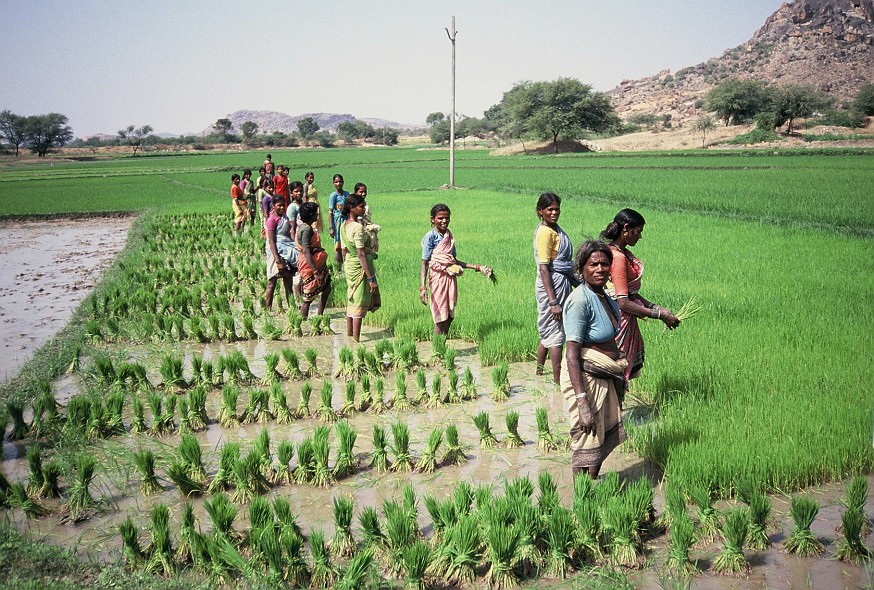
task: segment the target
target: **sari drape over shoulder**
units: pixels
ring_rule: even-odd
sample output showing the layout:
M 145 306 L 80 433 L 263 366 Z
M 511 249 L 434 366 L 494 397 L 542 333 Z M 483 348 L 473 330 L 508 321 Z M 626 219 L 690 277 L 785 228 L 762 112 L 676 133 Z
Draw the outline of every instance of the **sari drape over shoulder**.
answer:
M 549 264 L 549 269 L 553 285 L 555 300 L 559 306 L 563 306 L 569 294 L 580 283 L 574 275 L 573 262 L 573 247 L 570 239 L 562 229 L 558 226 L 559 243 L 557 255 Z M 539 271 L 535 283 L 535 295 L 538 311 L 537 325 L 541 344 L 546 348 L 556 348 L 562 346 L 565 340 L 562 322 L 556 321 L 549 309 L 549 299 Z M 535 262 L 539 264 L 537 258 L 535 245 Z
M 643 338 L 638 323 L 638 317 L 628 313 L 623 313 L 621 318 L 620 331 L 616 338 L 617 347 L 625 353 L 628 364 L 626 371 L 626 379 L 636 378 L 645 363 L 645 352 Z M 619 269 L 616 265 L 621 265 L 625 277 L 627 293 L 623 293 L 623 289 L 620 285 L 616 285 L 610 294 L 615 300 L 627 295 L 629 300 L 644 305 L 639 293 L 641 287 L 644 270 L 643 262 L 632 254 L 611 245 L 614 258 L 610 273 L 615 276 Z
M 340 224 L 340 238 L 343 248 L 348 251 L 344 259 L 344 273 L 347 284 L 347 307 L 346 316 L 352 318 L 362 318 L 370 311 L 376 311 L 382 305 L 378 287 L 372 292 L 363 268 L 358 257 L 357 249 L 361 246 L 364 250 L 367 263 L 375 277 L 374 255 L 372 251 L 371 236 L 363 227 L 361 223 L 350 221 Z
M 621 418 L 622 406 L 626 384 L 625 373 L 627 364 L 625 359 L 614 360 L 594 348 L 583 347 L 581 354 L 581 378 L 583 391 L 578 402 L 578 396 L 574 390 L 567 369 L 562 372 L 561 385 L 570 424 L 572 463 L 575 468 L 585 468 L 601 464 L 613 450 L 627 438 Z M 579 407 L 584 395 L 594 416 L 594 431 L 585 435 L 580 426 Z
M 429 263 L 430 307 L 434 323 L 441 323 L 453 317 L 457 299 L 457 276 L 463 273 L 463 269 L 459 267 L 453 254 L 455 242 L 452 233 L 447 229 L 442 239 L 433 250 Z

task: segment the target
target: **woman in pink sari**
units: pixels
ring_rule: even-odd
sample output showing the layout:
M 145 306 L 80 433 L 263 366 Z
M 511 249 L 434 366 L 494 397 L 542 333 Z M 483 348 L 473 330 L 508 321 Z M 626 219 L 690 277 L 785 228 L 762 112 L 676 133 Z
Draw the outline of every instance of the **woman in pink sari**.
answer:
M 461 275 L 464 269 L 472 269 L 486 276 L 491 274 L 490 267 L 477 265 L 461 261 L 456 258 L 455 240 L 448 228 L 451 214 L 448 205 L 438 204 L 431 208 L 431 221 L 433 228 L 422 238 L 422 260 L 420 288 L 420 299 L 424 306 L 429 304 L 428 292 L 430 287 L 430 306 L 435 326 L 434 333 L 446 335 L 454 318 L 457 298 L 457 276 Z

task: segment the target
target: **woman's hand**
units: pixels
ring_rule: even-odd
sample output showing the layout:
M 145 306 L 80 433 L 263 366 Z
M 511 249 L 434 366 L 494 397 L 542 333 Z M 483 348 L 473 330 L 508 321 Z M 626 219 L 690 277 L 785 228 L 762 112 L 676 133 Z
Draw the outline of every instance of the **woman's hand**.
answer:
M 428 305 L 428 293 L 426 289 L 422 288 L 421 290 L 420 288 L 420 298 L 419 298 L 422 304 L 426 306 Z
M 562 308 L 559 304 L 549 306 L 549 310 L 552 315 L 553 319 L 558 322 L 562 322 Z
M 378 289 L 378 285 L 375 279 L 372 280 L 368 279 L 368 282 L 371 294 L 375 293 Z
M 659 308 L 660 318 L 668 329 L 674 329 L 680 325 L 680 321 L 670 310 L 663 308 Z
M 579 424 L 581 429 L 584 434 L 595 434 L 595 422 L 593 414 L 587 398 L 585 395 L 577 395 L 577 402 L 579 418 Z

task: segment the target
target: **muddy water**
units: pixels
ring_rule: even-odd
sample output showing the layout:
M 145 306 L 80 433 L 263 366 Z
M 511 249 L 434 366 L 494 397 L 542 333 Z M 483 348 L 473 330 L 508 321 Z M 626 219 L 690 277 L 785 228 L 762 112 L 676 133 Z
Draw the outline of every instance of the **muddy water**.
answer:
M 54 335 L 66 324 L 72 313 L 94 286 L 103 270 L 108 267 L 125 244 L 132 217 L 113 217 L 69 220 L 15 221 L 0 222 L 0 343 L 0 382 L 16 374 L 21 365 L 29 359 L 33 352 Z
M 481 369 L 473 343 L 449 341 L 459 353 L 455 365 L 460 375 L 469 365 L 479 386 L 479 399 L 434 409 L 416 408 L 409 412 L 355 413 L 348 418 L 358 435 L 355 447 L 359 460 L 359 472 L 327 489 L 295 485 L 275 486 L 269 496 L 287 496 L 303 530 L 322 528 L 329 537 L 333 532 L 332 499 L 340 494 L 354 497 L 357 514 L 365 505 L 379 508 L 385 499 L 401 499 L 402 488 L 411 481 L 419 498 L 419 525 L 430 535 L 430 519 L 421 498 L 428 493 L 441 499 L 450 494 L 459 480 L 475 484 L 492 483 L 498 491 L 508 477 L 527 476 L 535 481 L 541 471 L 549 471 L 557 481 L 564 505 L 569 505 L 573 494 L 568 451 L 539 452 L 536 443 L 535 408 L 547 407 L 553 433 L 567 434 L 560 394 L 541 377 L 532 375 L 530 362 L 510 365 L 511 398 L 497 404 L 488 397 L 491 387 L 490 369 Z M 162 437 L 125 436 L 102 442 L 100 474 L 91 495 L 104 501 L 105 512 L 79 525 L 60 525 L 55 515 L 28 522 L 18 510 L 11 514 L 19 527 L 103 561 L 119 558 L 118 524 L 129 515 L 143 527 L 142 542 L 146 542 L 149 510 L 159 502 L 167 504 L 177 525 L 182 501 L 172 483 L 164 479 L 165 491 L 147 498 L 138 494 L 139 476 L 126 455 L 133 449 L 148 445 L 166 460 L 174 454 L 180 437 L 174 435 Z M 692 555 L 704 572 L 694 579 L 694 588 L 860 588 L 867 581 L 864 569 L 826 559 L 836 551 L 843 486 L 832 484 L 811 490 L 822 506 L 813 528 L 828 550 L 822 559 L 802 559 L 780 553 L 780 542 L 792 528 L 787 497 L 772 497 L 775 521 L 771 537 L 776 545 L 770 551 L 748 554 L 753 565 L 750 578 L 739 580 L 711 575 L 708 567 L 721 548 L 718 543 L 693 548 Z M 455 424 L 467 449 L 468 462 L 460 466 L 440 466 L 435 473 L 377 473 L 368 467 L 373 425 L 385 426 L 390 439 L 390 424 L 401 419 L 410 427 L 412 455 L 419 456 L 433 427 Z M 339 348 L 350 343 L 341 333 L 327 336 L 201 345 L 183 344 L 178 350 L 186 358 L 186 376 L 190 376 L 190 361 L 195 353 L 211 360 L 235 347 L 243 352 L 258 377 L 265 372 L 264 355 L 290 346 L 300 354 L 302 369 L 307 365 L 302 352 L 310 347 L 318 350 L 318 368 L 329 378 L 337 368 Z M 215 423 L 198 435 L 210 475 L 216 472 L 221 445 L 228 441 L 241 441 L 244 455 L 263 427 L 270 431 L 273 453 L 281 440 L 298 443 L 322 423 L 310 417 L 283 426 L 272 422 L 225 428 Z M 492 430 L 499 440 L 506 436 L 505 415 L 513 409 L 520 414 L 519 432 L 526 444 L 522 449 L 479 449 L 479 434 L 471 418 L 482 410 L 490 414 Z M 614 470 L 627 480 L 646 475 L 657 485 L 662 475 L 635 455 L 619 449 L 604 464 L 604 471 Z M 649 541 L 649 567 L 629 575 L 638 587 L 660 588 L 658 568 L 667 555 L 668 536 L 662 534 Z M 154 384 L 161 382 L 157 368 L 169 348 L 152 345 L 109 350 L 116 359 L 135 360 L 150 368 L 149 377 Z M 4 470 L 11 479 L 27 479 L 27 465 L 24 446 L 4 444 Z M 56 383 L 57 397 L 64 401 L 84 387 L 77 376 L 66 376 Z M 282 381 L 290 409 L 298 405 L 302 381 Z M 208 416 L 215 420 L 221 404 L 220 390 L 208 394 Z M 385 333 L 364 326 L 363 341 L 369 351 Z M 199 522 L 204 529 L 211 528 L 201 498 L 192 499 Z M 395 391 L 395 372 L 385 373 L 385 401 L 390 401 Z M 345 385 L 335 379 L 333 406 L 338 411 L 343 402 Z M 317 408 L 322 377 L 312 379 L 313 391 L 309 409 Z M 235 527 L 239 530 L 247 529 L 247 506 L 241 506 Z M 529 587 L 571 587 L 570 583 L 536 580 Z M 432 353 L 430 343 L 419 343 L 419 359 L 427 361 Z M 408 398 L 416 393 L 415 374 L 406 377 Z M 869 479 L 869 517 L 874 507 L 874 478 Z M 344 319 L 334 312 L 333 329 L 343 330 Z M 240 413 L 247 402 L 245 387 L 237 406 Z M 429 389 L 434 373 L 443 368 L 427 367 Z M 331 430 L 332 462 L 336 455 L 336 438 Z M 159 478 L 164 474 L 164 461 L 159 461 Z M 655 502 L 661 508 L 660 488 Z M 873 535 L 865 541 L 872 548 Z M 444 392 L 449 385 L 444 375 Z

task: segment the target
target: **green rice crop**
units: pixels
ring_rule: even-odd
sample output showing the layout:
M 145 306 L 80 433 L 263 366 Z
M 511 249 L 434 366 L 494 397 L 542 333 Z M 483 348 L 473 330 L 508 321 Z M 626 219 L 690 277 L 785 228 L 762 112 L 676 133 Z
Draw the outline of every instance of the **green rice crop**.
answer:
M 341 420 L 335 427 L 336 436 L 338 441 L 338 451 L 337 458 L 334 469 L 334 476 L 338 479 L 340 479 L 354 475 L 357 467 L 357 460 L 355 456 L 354 447 L 357 437 L 357 433 L 346 420 Z
M 365 506 L 359 514 L 359 523 L 362 536 L 362 549 L 372 548 L 381 551 L 385 549 L 386 538 L 381 526 L 376 509 L 371 506 Z
M 176 568 L 173 558 L 173 549 L 171 539 L 169 519 L 170 513 L 169 508 L 163 504 L 156 504 L 151 511 L 151 525 L 150 529 L 151 541 L 148 551 L 149 559 L 146 568 L 148 572 L 166 576 L 174 575 Z
M 119 525 L 119 533 L 122 539 L 122 557 L 129 570 L 135 571 L 139 569 L 144 561 L 145 555 L 138 538 L 139 532 L 129 516 Z
M 427 376 L 423 368 L 418 368 L 416 375 L 416 384 L 417 388 L 415 398 L 411 401 L 415 405 L 424 405 L 428 403 L 429 397 L 427 382 Z
M 316 588 L 327 588 L 333 586 L 338 576 L 338 571 L 332 561 L 327 547 L 324 540 L 324 534 L 322 530 L 318 529 L 314 529 L 310 531 L 309 544 L 312 558 L 311 579 L 312 586 Z
M 299 380 L 303 378 L 303 374 L 300 368 L 299 359 L 297 352 L 290 348 L 284 348 L 280 351 L 285 365 L 285 375 L 290 379 Z
M 378 473 L 385 472 L 389 469 L 390 465 L 388 454 L 387 440 L 385 430 L 382 426 L 375 424 L 373 427 L 373 449 L 371 453 L 371 459 L 370 466 Z
M 155 469 L 157 460 L 153 451 L 149 449 L 144 449 L 136 451 L 131 455 L 133 463 L 141 475 L 140 492 L 144 495 L 150 495 L 160 491 L 163 489 L 158 481 Z
M 407 387 L 406 385 L 405 374 L 399 371 L 396 375 L 396 387 L 394 396 L 392 399 L 392 408 L 400 412 L 409 410 L 412 406 L 412 405 L 406 394 Z
M 414 466 L 414 462 L 409 450 L 409 431 L 408 426 L 404 423 L 399 421 L 392 423 L 391 428 L 393 436 L 393 442 L 391 449 L 394 456 L 394 460 L 390 468 L 394 471 L 412 471 Z
M 299 404 L 294 412 L 294 417 L 299 418 L 304 418 L 310 416 L 310 411 L 309 407 L 312 389 L 312 384 L 308 381 L 301 386 L 301 398 Z
M 673 517 L 670 532 L 670 547 L 669 554 L 666 564 L 666 569 L 670 572 L 681 577 L 692 575 L 698 572 L 697 565 L 690 560 L 689 550 L 695 540 L 695 529 L 694 524 L 688 515 L 684 512 Z
M 336 481 L 332 471 L 329 468 L 329 456 L 330 452 L 329 437 L 329 431 L 327 427 L 323 426 L 319 426 L 314 429 L 312 440 L 313 462 L 313 469 L 311 481 L 314 485 L 321 487 L 328 487 Z
M 848 507 L 842 515 L 841 522 L 844 536 L 839 542 L 835 557 L 840 560 L 849 562 L 857 565 L 861 565 L 870 561 L 872 557 L 872 552 L 867 548 L 862 540 L 862 531 L 866 518 L 863 511 L 856 508 Z
M 450 424 L 445 428 L 446 440 L 446 450 L 441 463 L 448 465 L 459 465 L 465 463 L 467 459 L 464 449 L 460 442 L 458 430 L 456 424 Z
M 209 493 L 214 494 L 219 491 L 226 491 L 230 488 L 234 478 L 234 466 L 239 462 L 240 456 L 240 444 L 237 442 L 226 442 L 222 447 L 220 453 L 219 467 L 208 487 Z
M 323 382 L 320 392 L 320 401 L 315 411 L 315 415 L 324 422 L 329 423 L 337 422 L 338 417 L 337 413 L 333 410 L 332 404 L 333 392 L 333 386 L 332 382 L 327 380 Z
M 342 557 L 347 557 L 353 555 L 356 549 L 356 545 L 351 528 L 353 520 L 354 508 L 354 500 L 350 497 L 333 497 L 333 516 L 335 529 L 335 533 L 330 542 L 329 547 L 331 551 L 335 556 Z

